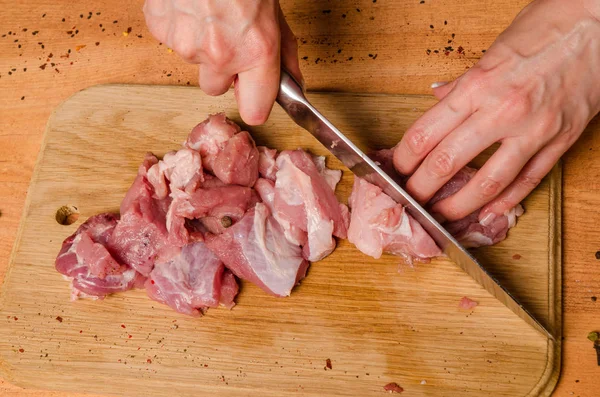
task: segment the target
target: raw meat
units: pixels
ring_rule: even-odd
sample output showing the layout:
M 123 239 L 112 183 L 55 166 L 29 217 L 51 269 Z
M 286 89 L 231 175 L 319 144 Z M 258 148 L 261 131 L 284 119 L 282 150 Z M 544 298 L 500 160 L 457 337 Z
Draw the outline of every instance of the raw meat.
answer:
M 234 299 L 239 291 L 239 286 L 235 277 L 231 271 L 227 269 L 225 269 L 222 276 L 221 287 L 220 300 L 219 304 L 231 310 L 235 305 Z
M 84 295 L 102 298 L 109 294 L 128 290 L 134 287 L 140 276 L 135 270 L 128 266 L 119 263 L 112 255 L 108 246 L 109 239 L 117 224 L 118 216 L 108 213 L 93 216 L 80 226 L 74 234 L 70 236 L 64 241 L 55 263 L 56 270 L 72 280 L 73 297 Z
M 375 186 L 359 178 L 355 178 L 354 188 L 349 200 L 352 211 L 349 234 L 349 241 L 354 243 L 363 253 L 378 258 L 383 251 L 405 257 L 410 263 L 413 259 L 422 260 L 442 254 L 433 241 L 416 221 L 399 205 Z M 523 207 L 518 206 L 485 225 L 478 221 L 479 210 L 460 220 L 445 223 L 444 227 L 464 246 L 468 248 L 494 244 L 506 238 L 507 231 L 516 224 L 516 218 L 523 214 Z M 465 166 L 435 194 L 428 204 L 428 207 L 452 195 L 462 188 L 475 174 L 477 170 Z M 407 178 L 397 174 L 393 167 L 393 149 L 385 149 L 371 154 L 371 158 L 378 163 L 383 170 L 396 177 L 402 183 Z M 407 236 L 412 237 L 406 241 Z
M 281 216 L 274 206 L 275 192 L 275 184 L 271 180 L 259 178 L 255 184 L 254 188 L 255 188 L 264 204 L 268 207 L 272 215 L 278 222 L 282 228 L 285 236 L 291 243 L 302 246 L 307 243 L 307 233 L 289 222 L 286 217 Z
M 276 176 L 275 188 L 274 207 L 278 216 L 299 229 L 307 232 L 308 242 L 303 248 L 304 256 L 311 261 L 318 261 L 331 253 L 335 247 L 335 241 L 331 235 L 346 239 L 349 220 L 349 213 L 346 206 L 338 202 L 330 183 L 322 176 L 310 155 L 303 151 L 297 150 L 295 151 L 284 151 L 278 156 L 276 162 L 278 169 Z
M 162 200 L 155 198 L 154 190 L 147 178 L 147 172 L 150 167 L 158 162 L 155 156 L 148 154 L 144 163 L 140 168 L 136 179 L 124 198 L 120 208 L 121 218 L 114 230 L 109 242 L 117 260 L 132 267 L 144 276 L 148 275 L 151 271 L 155 261 L 167 258 L 178 253 L 178 247 L 169 243 L 169 238 L 166 226 L 166 215 L 170 202 L 170 197 Z
M 209 227 L 218 225 L 224 217 L 228 217 L 233 224 L 241 219 L 248 209 L 258 201 L 257 195 L 248 187 L 228 185 L 211 188 L 200 188 L 191 194 L 176 190 L 172 192 L 173 200 L 166 216 L 166 226 L 169 233 L 169 240 L 173 245 L 182 246 L 189 242 L 189 232 L 186 226 L 186 219 L 195 219 L 207 217 L 215 218 L 213 222 L 207 221 Z M 207 226 L 206 222 L 203 226 Z
M 263 203 L 258 203 L 254 208 L 248 211 L 240 221 L 218 236 L 207 234 L 206 239 L 206 244 L 216 255 L 236 276 L 254 283 L 266 292 L 278 296 L 288 296 L 293 288 L 305 275 L 309 263 L 302 256 L 301 248 L 287 240 L 280 225 L 270 214 L 269 210 Z
M 163 159 L 149 168 L 147 173 L 147 177 L 154 190 L 156 198 L 161 199 L 165 199 L 168 195 L 170 190 L 178 189 L 187 191 L 191 193 L 203 182 L 202 161 L 200 154 L 193 150 L 184 148 L 177 151 L 170 152 L 165 155 Z
M 233 277 L 235 288 L 231 282 L 231 277 L 227 276 L 227 283 L 223 286 L 224 270 L 223 263 L 201 242 L 195 242 L 182 248 L 180 254 L 163 263 L 157 263 L 145 284 L 146 291 L 151 298 L 168 305 L 178 312 L 198 317 L 206 308 L 219 306 L 222 288 L 226 288 L 225 297 L 228 306 L 233 306 L 233 299 L 237 292 L 237 283 Z
M 388 252 L 397 255 L 402 256 L 410 262 L 414 260 L 426 261 L 430 258 L 441 255 L 441 251 L 432 239 L 416 221 L 408 214 L 402 206 L 383 193 L 380 188 L 356 176 L 353 189 L 349 199 L 349 204 L 352 211 L 350 226 L 348 233 L 348 240 L 355 245 L 362 252 L 375 258 L 380 258 L 383 252 Z
M 259 153 L 259 159 L 258 168 L 260 177 L 275 181 L 277 169 L 276 164 L 277 150 L 268 148 L 264 146 L 258 146 L 257 149 Z
M 226 184 L 231 184 L 252 187 L 259 176 L 259 153 L 252 138 L 248 132 L 242 131 L 229 139 L 216 157 L 213 163 L 213 172 L 220 180 Z
M 483 225 L 479 220 L 480 209 L 474 212 L 462 219 L 444 224 L 445 228 L 464 246 L 469 248 L 492 245 L 497 243 L 505 239 L 507 234 L 508 230 L 516 225 L 517 217 L 524 213 L 523 207 L 519 204 L 514 208 L 508 211 L 502 216 L 497 217 L 487 225 Z M 465 167 L 460 171 L 438 191 L 430 201 L 428 205 L 432 205 L 454 194 L 464 186 L 475 174 L 477 170 L 469 167 Z
M 312 156 L 313 161 L 315 164 L 319 173 L 325 180 L 334 192 L 338 183 L 340 182 L 342 175 L 342 170 L 336 170 L 327 168 L 325 162 L 325 156 Z
M 239 126 L 227 118 L 224 113 L 219 113 L 210 116 L 204 121 L 197 125 L 191 132 L 184 144 L 188 148 L 198 151 L 202 157 L 202 163 L 204 168 L 209 171 L 213 170 L 213 163 L 219 153 L 224 147 L 227 141 L 241 130 Z
M 478 307 L 478 303 L 474 301 L 467 297 L 462 297 L 459 303 L 459 308 L 467 310 L 469 310 L 474 309 L 477 305 Z

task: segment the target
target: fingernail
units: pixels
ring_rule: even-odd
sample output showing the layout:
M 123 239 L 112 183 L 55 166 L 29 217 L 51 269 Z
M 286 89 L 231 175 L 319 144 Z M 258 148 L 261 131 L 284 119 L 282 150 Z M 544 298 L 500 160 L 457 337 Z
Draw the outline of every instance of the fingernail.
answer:
M 447 81 L 443 81 L 441 82 L 435 82 L 431 84 L 431 88 L 433 89 L 438 88 L 447 84 L 449 83 Z
M 482 226 L 486 227 L 488 226 L 495 220 L 496 216 L 494 213 L 488 213 L 482 219 L 481 218 L 479 222 Z

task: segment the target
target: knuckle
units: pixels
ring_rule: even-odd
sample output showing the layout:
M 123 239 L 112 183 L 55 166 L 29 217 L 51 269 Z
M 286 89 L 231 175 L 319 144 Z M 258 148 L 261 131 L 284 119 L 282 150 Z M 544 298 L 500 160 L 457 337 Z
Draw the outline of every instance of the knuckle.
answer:
M 531 191 L 541 183 L 541 178 L 528 174 L 524 174 L 518 181 L 518 185 L 522 188 L 528 190 L 526 191 Z
M 494 178 L 487 176 L 489 177 L 485 177 L 480 186 L 479 194 L 481 199 L 489 199 L 499 194 L 503 186 L 502 182 Z
M 522 90 L 513 90 L 503 101 L 503 108 L 502 117 L 509 121 L 516 122 L 520 122 L 528 115 L 532 113 L 534 106 L 531 96 Z
M 447 149 L 440 149 L 431 153 L 431 157 L 428 163 L 428 167 L 431 173 L 439 177 L 447 177 L 451 175 L 454 169 L 454 165 L 455 161 L 454 157 L 451 151 Z
M 427 149 L 429 135 L 425 129 L 421 126 L 416 126 L 407 134 L 406 141 L 406 145 L 410 152 L 415 155 L 419 156 L 425 153 Z
M 202 51 L 208 63 L 215 69 L 219 70 L 225 68 L 232 60 L 234 56 L 233 48 L 224 41 L 219 31 L 219 28 L 213 23 L 209 23 L 205 29 L 206 34 L 201 46 Z
M 173 50 L 186 61 L 189 62 L 193 61 L 196 56 L 197 49 L 193 41 L 188 38 L 182 37 L 180 38 L 176 35 L 172 45 Z

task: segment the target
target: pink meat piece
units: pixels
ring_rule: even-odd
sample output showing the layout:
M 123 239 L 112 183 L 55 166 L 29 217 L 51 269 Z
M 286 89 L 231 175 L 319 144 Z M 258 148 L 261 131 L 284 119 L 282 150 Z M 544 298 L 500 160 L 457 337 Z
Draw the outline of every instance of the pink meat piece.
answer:
M 326 160 L 325 156 L 312 156 L 313 161 L 315 164 L 319 173 L 325 180 L 334 192 L 338 183 L 340 182 L 342 175 L 342 171 L 338 170 L 330 169 L 326 167 Z
M 222 149 L 224 148 L 227 141 L 236 134 L 241 131 L 240 127 L 232 121 L 227 118 L 224 113 L 219 113 L 210 116 L 205 120 L 193 128 L 184 144 L 184 146 L 199 152 L 202 157 L 202 164 L 205 169 L 209 171 L 213 171 L 213 163 Z
M 258 146 L 257 149 L 259 153 L 259 157 L 258 168 L 260 177 L 274 181 L 275 181 L 276 177 L 277 168 L 276 164 L 277 150 L 268 148 L 264 146 Z
M 309 263 L 302 256 L 301 248 L 287 240 L 280 225 L 270 214 L 269 208 L 262 203 L 258 203 L 254 208 L 247 212 L 240 221 L 218 236 L 207 234 L 206 239 L 206 244 L 216 255 L 236 276 L 255 284 L 268 293 L 278 296 L 288 296 L 293 288 L 305 275 Z
M 220 304 L 228 309 L 232 309 L 235 305 L 234 299 L 239 291 L 239 286 L 235 277 L 231 271 L 225 268 L 222 276 L 221 287 L 220 300 Z
M 180 191 L 172 191 L 173 200 L 166 216 L 166 223 L 171 244 L 182 246 L 189 242 L 189 232 L 186 226 L 186 219 L 198 219 L 206 217 L 216 218 L 211 223 L 210 219 L 204 226 L 217 226 L 216 221 L 221 222 L 221 218 L 228 217 L 234 223 L 241 219 L 248 209 L 258 201 L 258 196 L 251 188 L 247 187 L 231 185 L 211 188 L 200 188 L 191 194 Z
M 178 253 L 178 247 L 169 243 L 169 238 L 166 226 L 166 215 L 170 202 L 170 197 L 162 200 L 155 198 L 154 190 L 147 178 L 147 170 L 158 161 L 155 156 L 148 155 L 137 176 L 121 204 L 121 218 L 110 238 L 109 244 L 117 260 L 132 267 L 146 277 L 151 272 L 155 261 L 170 257 Z
M 404 257 L 410 262 L 414 260 L 423 261 L 442 254 L 439 248 L 418 222 L 411 217 L 402 206 L 383 193 L 380 188 L 360 178 L 355 178 L 353 189 L 349 199 L 349 205 L 352 210 L 350 226 L 348 234 L 348 240 L 355 245 L 362 252 L 377 259 L 385 252 Z
M 467 310 L 469 310 L 474 309 L 477 305 L 478 307 L 478 303 L 474 301 L 467 297 L 462 297 L 459 303 L 459 308 Z
M 517 217 L 521 216 L 524 212 L 523 208 L 520 204 L 500 216 L 496 217 L 495 219 L 485 226 L 479 222 L 479 217 L 480 209 L 474 212 L 462 219 L 456 221 L 444 223 L 444 226 L 462 245 L 468 248 L 492 245 L 498 243 L 506 238 L 508 230 L 516 225 Z M 477 170 L 470 167 L 465 167 L 460 171 L 438 191 L 427 205 L 432 205 L 437 202 L 449 197 L 459 191 L 476 174 Z
M 216 307 L 220 304 L 223 278 L 225 269 L 222 262 L 209 250 L 203 242 L 195 242 L 182 248 L 180 254 L 163 263 L 157 263 L 147 280 L 145 286 L 148 295 L 153 299 L 169 306 L 181 313 L 199 317 L 205 309 L 211 307 Z M 226 287 L 227 301 L 231 304 L 236 294 L 230 291 L 232 287 L 228 278 Z
M 150 183 L 153 187 L 157 198 L 162 199 L 166 198 L 171 190 L 177 189 L 184 190 L 191 193 L 203 182 L 202 161 L 200 154 L 194 150 L 185 148 L 180 150 L 167 153 L 162 160 L 148 168 L 147 177 Z
M 311 261 L 318 261 L 331 253 L 335 247 L 335 241 L 331 235 L 346 239 L 349 220 L 347 208 L 337 200 L 331 186 L 320 173 L 310 155 L 300 149 L 295 151 L 284 151 L 277 158 L 277 165 L 278 169 L 275 190 L 274 206 L 279 217 L 300 229 L 307 232 L 308 242 L 304 247 L 304 256 Z
M 275 218 L 282 228 L 285 236 L 291 243 L 302 246 L 307 243 L 307 233 L 289 222 L 286 217 L 282 216 L 277 210 L 274 205 L 275 193 L 275 183 L 269 179 L 259 178 L 253 187 L 255 188 L 263 202 L 269 209 L 274 218 Z
M 218 154 L 213 163 L 213 173 L 222 181 L 226 184 L 232 184 L 252 187 L 258 178 L 259 164 L 259 153 L 253 140 L 248 132 L 242 131 L 229 139 L 225 144 L 223 148 Z
M 74 234 L 65 239 L 55 262 L 56 270 L 72 280 L 73 297 L 83 296 L 102 297 L 112 293 L 124 291 L 134 288 L 140 276 L 135 270 L 128 266 L 119 263 L 111 254 L 108 247 L 108 241 L 118 222 L 118 216 L 108 213 L 93 216 L 80 226 Z

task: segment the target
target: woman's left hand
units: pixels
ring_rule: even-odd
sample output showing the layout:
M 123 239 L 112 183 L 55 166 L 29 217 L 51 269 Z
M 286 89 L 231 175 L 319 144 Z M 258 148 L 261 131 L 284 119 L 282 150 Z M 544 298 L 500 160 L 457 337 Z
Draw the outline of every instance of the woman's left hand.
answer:
M 457 220 L 482 207 L 479 220 L 485 223 L 515 206 L 529 194 L 577 139 L 591 119 L 600 109 L 600 2 L 593 0 L 535 0 L 520 13 L 506 31 L 502 33 L 478 63 L 454 82 L 435 88 L 434 93 L 441 100 L 412 125 L 396 148 L 394 154 L 394 165 L 401 174 L 411 175 L 405 188 L 420 202 L 426 202 L 455 174 L 485 149 L 498 142 L 502 145 L 468 183 L 457 193 L 435 204 L 431 210 L 450 220 Z

